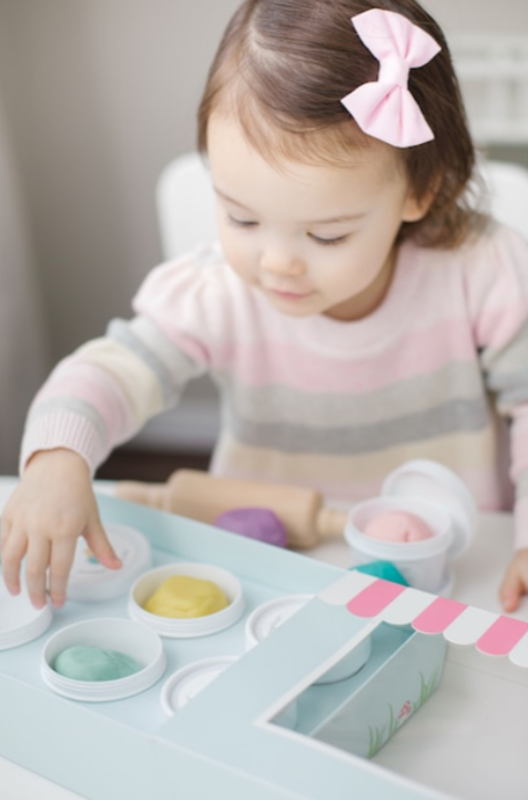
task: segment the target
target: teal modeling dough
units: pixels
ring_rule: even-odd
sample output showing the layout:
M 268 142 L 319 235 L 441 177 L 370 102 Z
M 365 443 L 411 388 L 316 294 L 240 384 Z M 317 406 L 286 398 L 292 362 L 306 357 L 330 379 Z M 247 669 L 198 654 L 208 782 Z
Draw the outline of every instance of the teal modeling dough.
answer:
M 405 586 L 409 586 L 408 582 L 397 568 L 391 562 L 383 561 L 376 561 L 350 568 L 391 582 L 400 584 Z
M 71 679 L 82 681 L 108 681 L 127 677 L 141 670 L 143 666 L 134 658 L 126 654 L 117 651 L 88 646 L 82 646 L 78 645 L 67 648 L 56 657 L 53 668 L 58 674 Z

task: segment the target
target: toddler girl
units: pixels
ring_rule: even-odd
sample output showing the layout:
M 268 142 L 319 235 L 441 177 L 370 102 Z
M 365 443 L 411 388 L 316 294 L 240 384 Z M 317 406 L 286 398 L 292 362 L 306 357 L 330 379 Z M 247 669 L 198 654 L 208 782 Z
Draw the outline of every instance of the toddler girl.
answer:
M 474 172 L 474 152 L 446 42 L 434 20 L 412 0 L 245 0 L 229 24 L 213 64 L 199 111 L 199 146 L 208 159 L 217 202 L 220 246 L 205 247 L 154 270 L 134 297 L 134 319 L 112 321 L 105 337 L 88 343 L 58 365 L 32 404 L 23 441 L 21 482 L 5 510 L 2 527 L 3 572 L 9 591 L 18 592 L 20 562 L 25 555 L 29 595 L 36 606 L 44 604 L 47 567 L 51 602 L 62 605 L 77 536 L 82 535 L 99 560 L 109 568 L 120 567 L 100 525 L 90 477 L 114 446 L 132 437 L 150 417 L 175 404 L 185 382 L 208 371 L 220 387 L 223 426 L 210 469 L 216 474 L 311 486 L 333 499 L 352 501 L 376 494 L 385 475 L 407 459 L 425 457 L 444 463 L 464 479 L 483 510 L 515 507 L 516 549 L 500 590 L 504 609 L 513 610 L 528 587 L 528 245 L 520 236 L 475 212 L 468 203 L 468 186 Z

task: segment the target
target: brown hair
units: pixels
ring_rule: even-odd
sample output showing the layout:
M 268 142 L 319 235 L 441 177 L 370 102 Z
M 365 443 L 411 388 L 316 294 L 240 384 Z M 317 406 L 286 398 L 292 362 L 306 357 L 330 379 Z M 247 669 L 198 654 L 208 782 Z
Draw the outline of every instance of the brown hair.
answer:
M 341 98 L 363 83 L 377 80 L 379 63 L 360 40 L 350 21 L 351 17 L 372 8 L 382 8 L 400 13 L 428 32 L 441 46 L 441 52 L 425 66 L 410 71 L 409 88 L 435 135 L 433 141 L 400 151 L 414 195 L 419 200 L 428 196 L 434 186 L 434 198 L 425 217 L 417 222 L 402 224 L 400 239 L 412 236 L 425 245 L 451 247 L 460 243 L 479 218 L 467 201 L 467 189 L 475 166 L 475 155 L 459 87 L 446 41 L 436 22 L 413 0 L 246 0 L 231 19 L 212 64 L 198 114 L 198 144 L 200 151 L 207 152 L 207 129 L 211 113 L 220 110 L 233 113 L 242 126 L 249 141 L 270 159 L 283 156 L 299 160 L 341 163 L 352 147 L 371 147 L 373 140 L 360 130 L 341 103 Z

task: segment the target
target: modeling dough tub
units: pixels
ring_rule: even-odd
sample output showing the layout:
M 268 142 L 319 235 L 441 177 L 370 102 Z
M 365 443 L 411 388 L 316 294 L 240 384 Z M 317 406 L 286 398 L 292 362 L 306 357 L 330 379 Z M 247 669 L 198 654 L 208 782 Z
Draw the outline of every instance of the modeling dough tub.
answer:
M 451 561 L 458 557 L 469 545 L 475 533 L 477 514 L 476 505 L 468 489 L 455 473 L 438 463 L 423 459 L 407 462 L 386 477 L 383 483 L 380 496 L 365 500 L 355 505 L 349 513 L 344 535 L 351 548 L 353 561 L 356 566 L 378 561 L 385 561 L 393 563 L 412 587 L 437 594 L 449 595 L 452 583 Z M 391 513 L 410 513 L 422 521 L 434 535 L 417 541 L 391 541 L 366 535 L 369 526 L 377 520 Z
M 130 616 L 135 620 L 151 627 L 163 637 L 186 638 L 211 635 L 231 626 L 237 622 L 244 610 L 244 599 L 240 582 L 233 573 L 214 565 L 195 563 L 181 563 L 162 566 L 148 572 L 137 579 L 131 588 L 128 609 Z M 228 601 L 227 606 L 215 612 L 201 616 L 186 618 L 175 618 L 158 615 L 145 609 L 145 605 L 152 596 L 167 580 L 176 576 L 183 576 L 210 582 L 222 592 Z
M 47 641 L 43 649 L 41 663 L 41 674 L 45 683 L 58 694 L 80 701 L 103 702 L 127 698 L 147 689 L 159 680 L 166 668 L 166 659 L 161 640 L 155 632 L 131 620 L 103 618 L 78 622 L 60 629 Z M 132 674 L 118 679 L 103 681 L 81 681 L 70 678 L 58 673 L 54 666 L 59 655 L 68 649 L 77 646 L 93 647 L 108 650 L 113 649 L 137 662 L 140 668 Z

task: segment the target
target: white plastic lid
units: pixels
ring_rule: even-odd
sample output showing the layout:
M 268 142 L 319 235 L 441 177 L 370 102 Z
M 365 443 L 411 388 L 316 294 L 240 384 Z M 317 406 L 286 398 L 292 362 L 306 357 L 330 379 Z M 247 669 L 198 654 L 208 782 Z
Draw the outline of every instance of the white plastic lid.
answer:
M 196 661 L 182 668 L 171 675 L 162 687 L 161 698 L 161 705 L 166 714 L 172 715 L 179 709 L 183 707 L 219 676 L 223 671 L 237 660 L 239 656 L 215 656 Z
M 2 578 L 0 578 L 0 650 L 8 649 L 22 645 L 37 638 L 48 628 L 52 621 L 53 615 L 51 606 L 47 603 L 42 609 L 34 609 L 23 586 L 21 594 L 14 596 L 9 593 Z
M 387 476 L 382 487 L 382 496 L 410 498 L 427 502 L 440 507 L 451 517 L 453 528 L 453 539 L 448 551 L 449 558 L 455 558 L 465 551 L 474 537 L 477 521 L 477 509 L 475 501 L 463 481 L 453 472 L 437 462 L 421 459 L 407 462 Z
M 112 523 L 103 526 L 111 544 L 122 563 L 122 567 L 114 571 L 101 565 L 91 551 L 83 538 L 79 538 L 67 590 L 68 599 L 78 601 L 104 601 L 126 593 L 137 576 L 151 566 L 151 548 L 148 539 L 138 531 L 125 525 Z
M 301 609 L 314 595 L 301 595 L 283 596 L 267 602 L 256 608 L 247 619 L 245 631 L 247 648 L 253 647 L 265 639 L 277 628 Z

